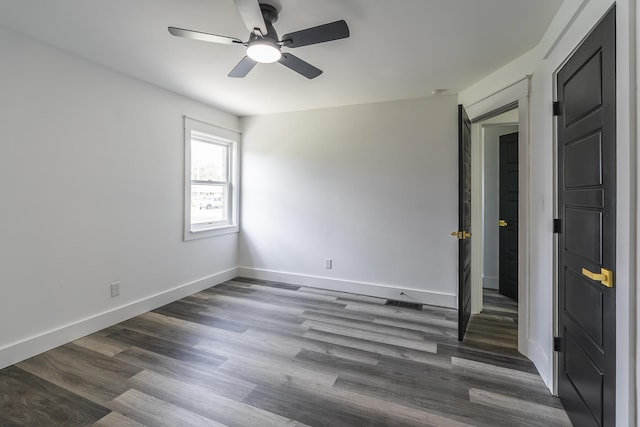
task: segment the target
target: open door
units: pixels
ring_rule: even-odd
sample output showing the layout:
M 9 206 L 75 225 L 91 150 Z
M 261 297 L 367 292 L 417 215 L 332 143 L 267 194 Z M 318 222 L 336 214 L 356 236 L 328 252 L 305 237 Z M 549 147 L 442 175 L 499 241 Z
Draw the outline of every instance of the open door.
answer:
M 458 109 L 459 129 L 459 217 L 458 230 L 452 233 L 458 240 L 459 244 L 458 253 L 459 257 L 458 270 L 459 283 L 458 292 L 458 340 L 462 342 L 468 325 L 471 313 L 471 123 L 463 106 L 459 105 Z
M 557 74 L 558 104 L 558 210 L 560 225 L 558 244 L 558 302 L 559 356 L 558 388 L 559 396 L 574 426 L 613 427 L 615 423 L 616 363 L 616 293 L 613 270 L 616 263 L 616 130 L 615 9 L 612 9 L 597 26 Z

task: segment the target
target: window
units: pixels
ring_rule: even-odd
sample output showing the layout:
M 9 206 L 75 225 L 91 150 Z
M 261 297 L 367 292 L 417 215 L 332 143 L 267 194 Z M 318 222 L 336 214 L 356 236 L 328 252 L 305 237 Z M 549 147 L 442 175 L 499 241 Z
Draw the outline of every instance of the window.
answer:
M 219 235 L 238 231 L 238 190 L 237 185 L 238 169 L 237 155 L 238 133 L 185 117 L 185 216 L 184 239 L 189 240 Z

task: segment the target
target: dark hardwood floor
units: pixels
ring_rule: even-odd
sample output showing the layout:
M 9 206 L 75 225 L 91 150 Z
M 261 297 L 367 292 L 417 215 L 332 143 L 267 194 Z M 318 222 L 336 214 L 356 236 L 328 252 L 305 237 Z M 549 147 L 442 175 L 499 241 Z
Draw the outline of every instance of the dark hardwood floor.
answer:
M 516 351 L 517 310 L 499 295 L 487 295 L 486 312 L 472 318 L 466 342 L 457 342 L 456 310 L 425 306 L 422 311 L 386 306 L 382 299 L 241 278 L 237 278 L 19 363 L 0 371 L 0 426 L 219 426 L 278 426 L 291 425 L 334 426 L 570 426 L 560 402 L 549 393 L 531 363 Z

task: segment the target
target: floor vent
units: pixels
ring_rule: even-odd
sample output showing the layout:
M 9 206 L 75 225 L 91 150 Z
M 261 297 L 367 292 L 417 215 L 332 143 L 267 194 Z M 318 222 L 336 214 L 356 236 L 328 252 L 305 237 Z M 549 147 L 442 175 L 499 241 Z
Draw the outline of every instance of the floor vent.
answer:
M 411 309 L 416 310 L 422 310 L 422 304 L 402 301 L 392 300 L 387 300 L 384 305 L 389 305 L 398 307 Z

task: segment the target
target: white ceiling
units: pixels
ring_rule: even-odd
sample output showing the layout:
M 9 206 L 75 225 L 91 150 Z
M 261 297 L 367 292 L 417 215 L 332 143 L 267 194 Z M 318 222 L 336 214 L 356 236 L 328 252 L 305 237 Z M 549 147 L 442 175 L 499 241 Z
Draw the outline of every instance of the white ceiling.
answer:
M 430 96 L 434 89 L 446 89 L 448 93 L 456 93 L 529 50 L 537 44 L 563 0 L 278 0 L 281 11 L 275 27 L 280 35 L 344 18 L 350 27 L 351 38 L 296 49 L 291 52 L 324 71 L 320 77 L 310 81 L 279 64 L 258 64 L 245 79 L 231 79 L 226 75 L 244 55 L 244 47 L 237 45 L 221 45 L 173 37 L 166 31 L 169 25 L 248 40 L 248 32 L 231 0 L 0 0 L 0 25 L 4 26 L 140 79 L 242 116 Z

